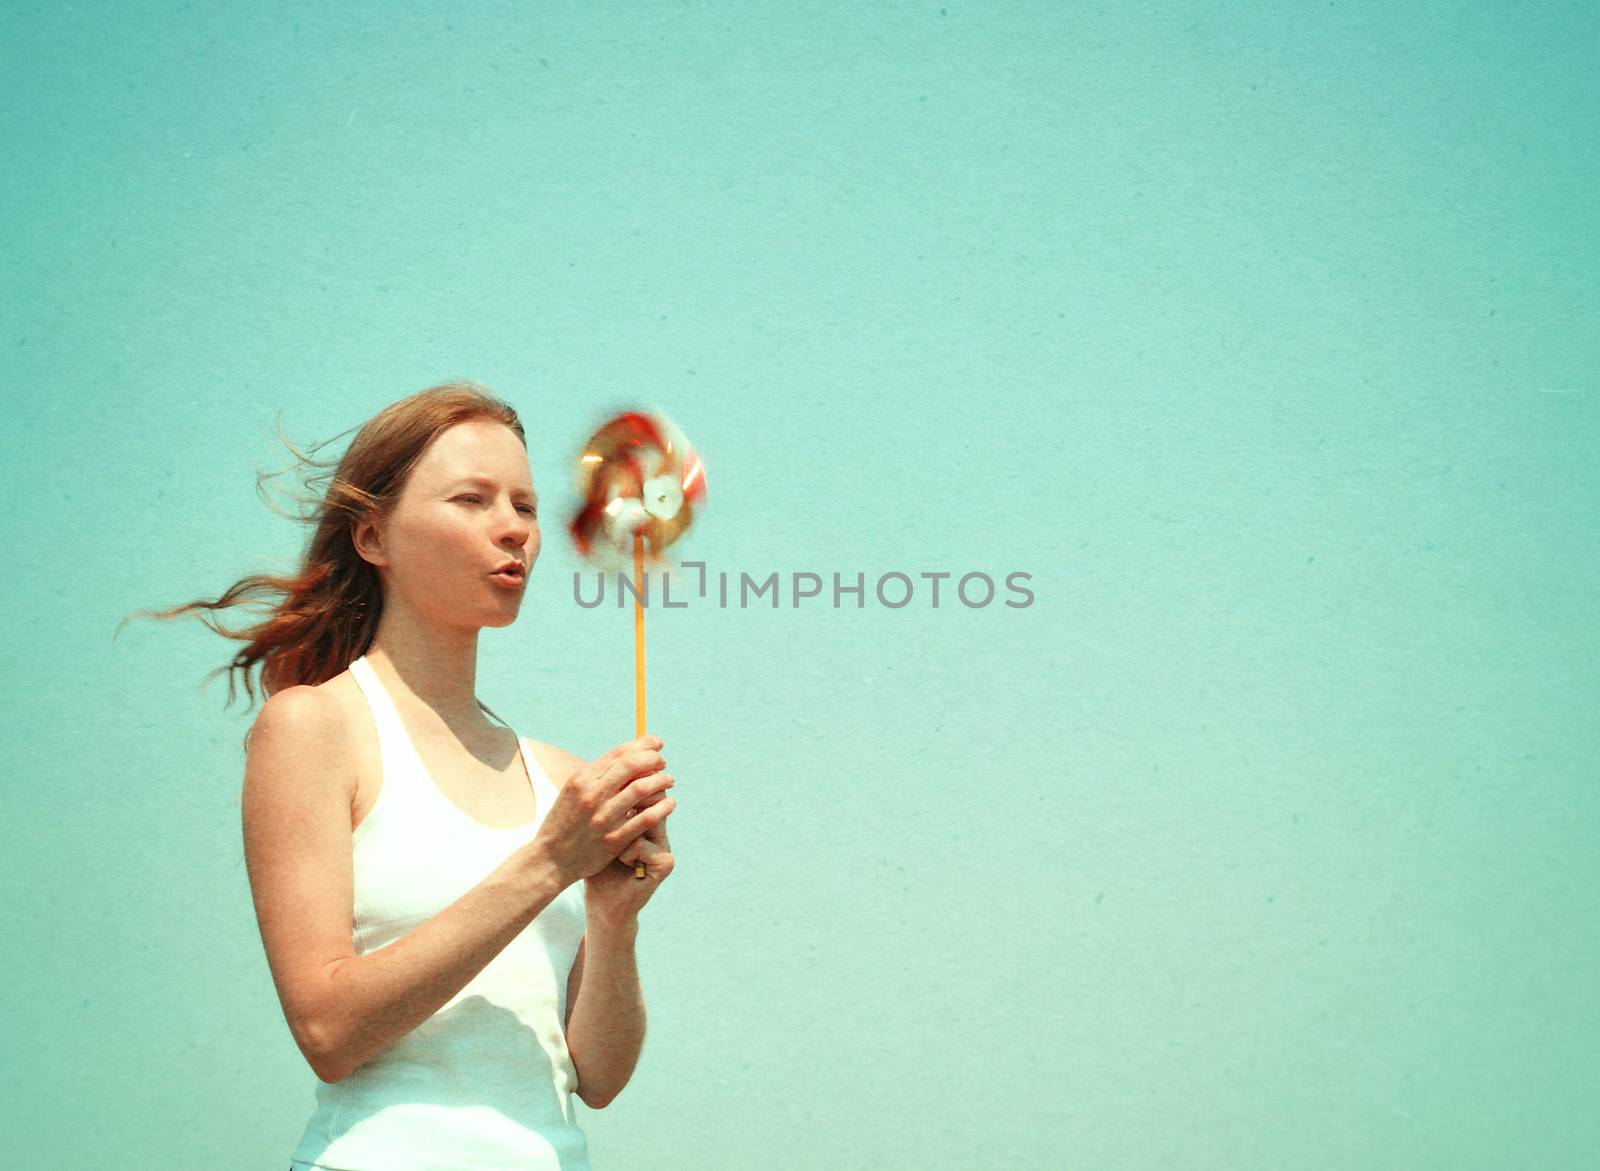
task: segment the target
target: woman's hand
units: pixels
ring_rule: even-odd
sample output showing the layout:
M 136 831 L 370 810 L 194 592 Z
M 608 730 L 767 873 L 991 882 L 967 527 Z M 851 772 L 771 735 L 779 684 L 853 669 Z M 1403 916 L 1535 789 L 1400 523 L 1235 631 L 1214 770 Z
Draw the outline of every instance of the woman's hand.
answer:
M 636 919 L 639 911 L 671 872 L 674 864 L 666 831 L 666 819 L 675 805 L 675 799 L 668 797 L 663 789 L 640 800 L 636 820 L 643 820 L 654 805 L 669 805 L 613 862 L 584 879 L 586 917 L 592 922 L 603 922 L 609 925 L 623 925 Z M 646 873 L 642 879 L 635 874 L 635 861 L 643 861 Z
M 543 849 L 555 865 L 564 887 L 613 865 L 618 856 L 643 835 L 657 826 L 676 805 L 665 792 L 675 782 L 661 770 L 665 762 L 656 750 L 664 743 L 656 737 L 644 736 L 618 745 L 588 764 L 576 768 L 563 786 L 535 836 L 535 844 Z M 632 863 L 628 863 L 630 879 L 642 887 L 654 887 L 652 880 L 631 879 Z M 660 870 L 659 854 L 646 855 L 647 868 L 653 859 Z M 630 857 L 639 856 L 646 846 L 631 851 Z M 664 833 L 656 841 L 664 849 Z

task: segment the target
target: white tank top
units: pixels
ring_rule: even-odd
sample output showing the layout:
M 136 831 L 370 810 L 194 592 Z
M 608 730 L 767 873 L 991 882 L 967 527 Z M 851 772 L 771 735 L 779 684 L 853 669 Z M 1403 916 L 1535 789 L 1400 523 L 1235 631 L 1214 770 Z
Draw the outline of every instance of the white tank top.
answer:
M 578 1080 L 564 1035 L 567 981 L 586 924 L 581 881 L 570 885 L 432 1017 L 336 1083 L 316 1082 L 316 1108 L 293 1155 L 292 1171 L 314 1168 L 365 1171 L 590 1171 L 586 1140 L 572 1104 Z M 353 945 L 362 956 L 391 944 L 470 890 L 535 834 L 558 793 L 521 736 L 517 743 L 538 804 L 534 822 L 510 828 L 488 828 L 457 808 L 432 781 L 377 674 L 362 655 L 349 666 L 371 709 L 380 745 L 382 778 L 377 803 L 353 832 Z

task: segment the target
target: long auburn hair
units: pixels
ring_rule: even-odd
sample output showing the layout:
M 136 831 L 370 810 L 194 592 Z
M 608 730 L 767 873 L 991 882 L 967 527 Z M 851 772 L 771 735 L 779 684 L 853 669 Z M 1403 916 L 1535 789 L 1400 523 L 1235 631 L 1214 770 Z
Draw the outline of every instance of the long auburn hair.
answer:
M 308 490 L 326 480 L 326 487 L 298 496 L 303 509 L 309 494 L 312 507 L 296 515 L 282 513 L 261 490 L 263 481 L 278 473 L 257 473 L 257 492 L 274 511 L 312 527 L 298 570 L 291 577 L 257 573 L 240 579 L 215 600 L 198 599 L 163 611 L 139 611 L 124 618 L 117 631 L 133 616 L 170 619 L 192 613 L 217 634 L 246 643 L 226 665 L 208 673 L 206 679 L 228 672 L 228 707 L 233 703 L 237 671 L 253 705 L 255 696 L 251 673 L 260 664 L 260 682 L 266 697 L 293 685 L 318 684 L 339 674 L 371 646 L 383 607 L 378 570 L 357 553 L 352 536 L 358 520 L 390 516 L 415 465 L 435 436 L 457 423 L 485 417 L 505 424 L 526 445 L 526 436 L 516 411 L 483 385 L 460 379 L 425 389 L 391 404 L 367 421 L 338 460 L 317 460 L 280 435 L 302 467 L 332 469 L 304 477 Z M 265 619 L 239 632 L 223 627 L 212 613 L 245 603 L 268 607 Z M 334 440 L 312 446 L 313 453 Z M 243 740 L 248 752 L 250 733 Z

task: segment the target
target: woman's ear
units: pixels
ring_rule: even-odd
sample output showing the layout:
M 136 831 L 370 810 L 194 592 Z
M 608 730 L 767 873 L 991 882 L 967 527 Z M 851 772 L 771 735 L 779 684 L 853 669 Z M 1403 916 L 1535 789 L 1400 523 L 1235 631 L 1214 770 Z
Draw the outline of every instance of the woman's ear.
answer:
M 381 526 L 372 516 L 366 516 L 352 522 L 351 531 L 352 544 L 357 554 L 375 566 L 384 565 L 385 561 L 382 549 L 382 535 Z

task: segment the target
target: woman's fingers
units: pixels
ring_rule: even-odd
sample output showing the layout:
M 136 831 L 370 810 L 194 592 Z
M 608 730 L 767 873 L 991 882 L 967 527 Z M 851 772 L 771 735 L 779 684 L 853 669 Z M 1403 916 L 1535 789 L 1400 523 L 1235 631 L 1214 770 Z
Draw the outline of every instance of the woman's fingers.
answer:
M 654 799 L 674 785 L 675 781 L 672 775 L 664 772 L 653 772 L 636 780 L 620 789 L 603 807 L 607 816 L 612 816 L 621 811 L 654 803 Z
M 672 798 L 665 798 L 663 802 L 671 804 L 657 816 L 651 811 L 644 811 L 629 822 L 630 826 L 644 823 L 651 818 L 640 833 L 623 850 L 619 856 L 631 863 L 644 855 L 670 854 L 670 845 L 666 830 L 666 820 L 676 805 Z
M 662 795 L 660 799 L 637 811 L 634 815 L 627 817 L 623 824 L 607 838 L 616 838 L 612 846 L 624 848 L 661 823 L 675 809 L 676 801 L 669 796 Z
M 617 788 L 636 777 L 658 772 L 665 766 L 665 759 L 657 752 L 650 749 L 639 749 L 622 754 L 601 772 L 608 788 Z

